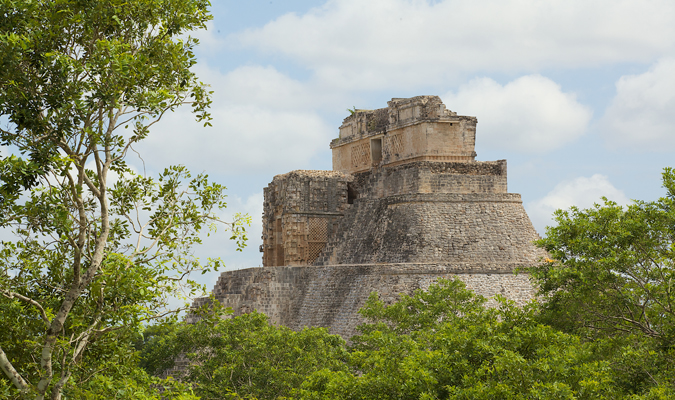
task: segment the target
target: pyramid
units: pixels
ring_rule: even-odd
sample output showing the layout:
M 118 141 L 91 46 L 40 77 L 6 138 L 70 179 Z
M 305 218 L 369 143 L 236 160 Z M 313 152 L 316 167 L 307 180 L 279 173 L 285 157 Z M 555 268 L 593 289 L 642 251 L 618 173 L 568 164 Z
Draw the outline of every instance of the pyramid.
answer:
M 526 274 L 514 274 L 519 268 L 533 265 L 547 255 L 531 243 L 539 237 L 526 214 L 519 194 L 507 193 L 507 161 L 476 161 L 475 142 L 477 121 L 476 117 L 460 116 L 447 109 L 438 96 L 418 96 L 405 99 L 395 98 L 388 102 L 388 107 L 375 110 L 352 110 L 339 129 L 339 137 L 331 142 L 333 171 L 299 170 L 276 176 L 264 190 L 263 233 L 263 267 L 223 272 L 214 289 L 215 297 L 238 314 L 256 310 L 266 313 L 274 323 L 300 329 L 305 326 L 321 326 L 346 338 L 350 338 L 361 321 L 357 312 L 372 291 L 377 292 L 385 302 L 394 302 L 401 293 L 410 294 L 416 289 L 425 289 L 439 278 L 458 278 L 477 293 L 489 297 L 500 294 L 521 304 L 533 298 L 534 290 Z

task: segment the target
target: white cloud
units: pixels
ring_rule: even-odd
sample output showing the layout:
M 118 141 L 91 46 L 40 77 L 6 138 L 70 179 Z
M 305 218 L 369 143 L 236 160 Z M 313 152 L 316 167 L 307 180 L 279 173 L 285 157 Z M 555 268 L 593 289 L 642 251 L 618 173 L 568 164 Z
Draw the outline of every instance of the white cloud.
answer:
M 263 195 L 261 192 L 244 198 L 234 195 L 228 196 L 228 204 L 226 209 L 218 216 L 225 221 L 232 221 L 235 213 L 248 213 L 252 219 L 251 226 L 247 228 L 248 239 L 247 246 L 240 252 L 236 251 L 236 243 L 229 239 L 229 233 L 218 226 L 218 232 L 212 233 L 208 236 L 202 235 L 203 243 L 194 249 L 198 252 L 201 263 L 206 263 L 207 257 L 216 258 L 220 257 L 225 264 L 226 270 L 231 270 L 262 266 L 262 254 L 258 251 L 261 244 Z M 218 279 L 220 272 L 214 272 L 201 275 L 192 276 L 196 281 L 205 284 L 210 291 Z
M 418 84 L 430 84 L 471 71 L 531 71 L 547 67 L 581 67 L 620 62 L 647 62 L 665 54 L 672 54 L 675 48 L 675 3 L 670 0 L 637 1 L 535 0 L 430 1 L 418 0 L 332 0 L 301 15 L 288 13 L 258 29 L 250 29 L 228 37 L 228 41 L 267 52 L 283 54 L 314 71 L 319 81 L 332 83 L 335 87 L 372 88 L 408 87 Z
M 247 213 L 251 218 L 251 226 L 246 228 L 248 240 L 246 248 L 239 254 L 235 253 L 236 246 L 232 241 L 226 246 L 219 246 L 217 252 L 222 255 L 224 249 L 228 259 L 237 254 L 234 264 L 227 264 L 229 268 L 237 268 L 257 266 L 261 263 L 262 256 L 259 251 L 259 247 L 262 243 L 261 235 L 262 231 L 263 195 L 262 191 L 251 195 L 244 199 L 238 196 L 232 196 L 228 197 L 228 206 L 224 213 L 220 217 L 226 221 L 233 221 L 235 213 Z
M 602 204 L 601 197 L 605 197 L 622 205 L 626 205 L 631 202 L 622 191 L 613 186 L 606 176 L 598 174 L 589 177 L 579 177 L 569 181 L 564 181 L 555 186 L 547 195 L 540 199 L 531 202 L 526 205 L 527 212 L 533 224 L 537 231 L 543 234 L 546 226 L 550 226 L 554 223 L 552 217 L 553 212 L 558 209 L 567 209 L 572 206 L 576 206 L 580 208 L 590 208 L 596 203 Z
M 216 73 L 212 70 L 202 68 L 198 75 L 215 86 L 219 97 L 223 104 L 234 105 L 248 104 L 272 110 L 301 110 L 314 109 L 325 104 L 326 99 L 310 85 L 293 79 L 269 66 L 265 67 L 256 65 L 240 67 L 224 75 Z
M 265 171 L 285 171 L 307 167 L 312 157 L 321 149 L 325 149 L 336 129 L 328 126 L 317 113 L 315 105 L 321 102 L 303 84 L 288 77 L 269 67 L 243 67 L 223 75 L 202 65 L 197 72 L 204 82 L 209 82 L 215 92 L 211 110 L 213 127 L 205 128 L 195 122 L 187 108 L 170 115 L 153 129 L 154 134 L 144 141 L 142 153 L 152 158 L 154 166 L 175 163 L 177 159 L 182 163 L 197 163 L 205 169 L 221 173 L 234 173 L 244 170 L 250 173 Z
M 190 37 L 198 40 L 199 44 L 196 48 L 196 52 L 199 54 L 212 54 L 216 52 L 221 51 L 224 46 L 224 42 L 216 34 L 216 28 L 213 20 L 206 22 L 206 28 L 204 29 L 193 31 L 188 31 L 179 36 L 180 39 L 185 40 Z
M 311 112 L 293 112 L 287 113 L 270 110 L 253 105 L 248 105 L 229 107 L 217 105 L 211 109 L 214 119 L 212 128 L 203 128 L 192 120 L 191 116 L 186 112 L 179 112 L 169 117 L 162 127 L 155 130 L 163 132 L 147 139 L 145 145 L 148 149 L 144 154 L 153 153 L 156 165 L 168 165 L 178 160 L 182 163 L 196 163 L 208 170 L 223 173 L 234 173 L 244 170 L 251 173 L 269 170 L 287 170 L 301 168 L 307 165 L 312 156 L 330 140 L 330 130 L 320 117 Z
M 477 148 L 504 148 L 529 153 L 544 152 L 556 149 L 574 141 L 585 133 L 592 114 L 590 110 L 576 101 L 574 94 L 562 92 L 561 87 L 550 79 L 537 75 L 529 75 L 517 79 L 503 86 L 489 78 L 475 79 L 460 87 L 456 93 L 451 92 L 441 97 L 448 108 L 462 115 L 479 116 L 477 131 Z
M 622 76 L 616 83 L 616 95 L 604 115 L 600 123 L 601 131 L 610 147 L 625 147 L 656 151 L 675 151 L 675 59 L 664 59 L 655 64 L 645 74 Z

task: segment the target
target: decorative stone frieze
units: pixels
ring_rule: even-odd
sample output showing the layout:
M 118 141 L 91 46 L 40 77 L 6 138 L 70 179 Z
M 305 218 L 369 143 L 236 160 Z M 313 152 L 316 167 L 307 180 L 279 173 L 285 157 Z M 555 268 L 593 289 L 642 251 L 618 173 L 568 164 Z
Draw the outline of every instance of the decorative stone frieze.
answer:
M 474 117 L 460 116 L 446 109 L 439 96 L 419 96 L 408 99 L 395 98 L 388 102 L 388 107 L 376 110 L 356 110 L 344 120 L 339 129 L 339 138 L 330 143 L 333 154 L 333 170 L 351 173 L 367 171 L 374 167 L 380 167 L 415 161 L 466 162 L 475 160 L 475 139 L 477 119 Z

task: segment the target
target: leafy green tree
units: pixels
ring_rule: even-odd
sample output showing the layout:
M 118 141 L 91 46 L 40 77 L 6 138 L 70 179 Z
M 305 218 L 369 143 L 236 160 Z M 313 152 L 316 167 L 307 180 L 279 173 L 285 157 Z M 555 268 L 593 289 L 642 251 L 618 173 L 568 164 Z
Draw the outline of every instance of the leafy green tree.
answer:
M 98 382 L 117 365 L 110 360 L 118 355 L 115 344 L 128 339 L 148 321 L 170 315 L 169 300 L 180 294 L 192 295 L 203 288 L 188 278 L 191 271 L 217 269 L 220 260 L 209 260 L 204 266 L 193 256 L 192 247 L 200 242 L 199 233 L 219 222 L 217 212 L 224 207 L 224 187 L 210 182 L 205 174 L 193 176 L 182 166 L 168 168 L 155 179 L 135 174 L 125 161 L 127 154 L 165 114 L 184 104 L 192 107 L 198 121 L 209 124 L 210 93 L 190 69 L 196 63 L 193 50 L 197 42 L 186 33 L 203 27 L 210 18 L 207 0 L 0 0 L 0 142 L 13 154 L 0 160 L 0 228 L 13 233 L 15 240 L 0 243 L 0 363 L 2 387 L 18 391 L 25 397 L 58 399 L 76 384 Z M 240 248 L 244 245 L 246 216 L 226 224 Z
M 535 321 L 533 308 L 521 309 L 501 298 L 499 309 L 485 308 L 485 299 L 468 291 L 460 281 L 452 280 L 433 285 L 426 291 L 418 291 L 412 296 L 402 296 L 397 303 L 386 306 L 373 294 L 360 312 L 369 322 L 359 327 L 361 334 L 354 337 L 349 359 L 350 371 L 333 372 L 322 370 L 312 374 L 293 395 L 300 399 L 612 399 L 617 397 L 607 363 L 595 361 L 591 347 L 582 343 L 578 337 L 560 332 Z
M 547 236 L 538 242 L 539 246 L 547 250 L 553 259 L 529 271 L 539 286 L 544 304 L 542 320 L 560 329 L 578 334 L 588 339 L 610 340 L 614 343 L 606 348 L 607 357 L 615 367 L 615 372 L 628 390 L 638 393 L 656 383 L 675 388 L 675 230 L 675 170 L 666 167 L 663 174 L 663 184 L 667 195 L 655 201 L 635 201 L 625 208 L 605 199 L 603 204 L 584 210 L 574 207 L 566 211 L 558 210 L 555 214 L 557 226 L 547 228 Z M 628 353 L 633 354 L 632 359 L 624 356 Z
M 257 312 L 223 319 L 224 314 L 217 311 L 193 324 L 182 323 L 163 327 L 152 332 L 153 337 L 144 344 L 143 363 L 150 373 L 158 374 L 171 367 L 175 360 L 182 360 L 189 366 L 180 378 L 193 386 L 195 393 L 203 399 L 220 399 L 232 397 L 267 399 L 287 398 L 294 389 L 299 388 L 306 377 L 316 371 L 348 371 L 345 362 L 347 355 L 344 339 L 336 335 L 330 335 L 325 328 L 306 328 L 298 332 L 283 326 L 273 326 L 265 315 Z

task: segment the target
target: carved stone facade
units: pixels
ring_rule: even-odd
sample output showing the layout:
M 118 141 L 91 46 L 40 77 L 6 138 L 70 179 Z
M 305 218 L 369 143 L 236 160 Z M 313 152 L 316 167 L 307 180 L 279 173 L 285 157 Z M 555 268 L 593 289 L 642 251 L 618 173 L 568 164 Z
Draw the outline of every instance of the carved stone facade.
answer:
M 264 190 L 264 201 L 262 246 L 264 266 L 299 265 L 311 264 L 317 259 L 331 235 L 335 233 L 338 221 L 343 217 L 348 203 L 348 183 L 354 178 L 347 174 L 330 171 L 308 171 L 300 170 L 277 176 Z
M 364 172 L 376 167 L 391 166 L 414 161 L 474 161 L 476 154 L 474 150 L 477 119 L 473 117 L 460 116 L 446 109 L 438 96 L 419 96 L 408 99 L 393 99 L 387 103 L 389 107 L 372 111 L 366 110 L 357 110 L 343 121 L 343 125 L 339 128 L 340 136 L 331 143 L 334 170 L 350 173 Z
M 514 275 L 515 269 L 535 263 L 546 254 L 531 243 L 538 237 L 522 205 L 520 195 L 507 192 L 507 168 L 505 160 L 486 162 L 476 161 L 474 151 L 477 119 L 450 112 L 437 96 L 420 96 L 407 99 L 392 99 L 386 108 L 371 111 L 357 110 L 345 119 L 340 129 L 340 137 L 332 142 L 333 171 L 295 171 L 276 176 L 264 191 L 263 234 L 263 267 L 222 273 L 214 291 L 215 297 L 238 314 L 256 309 L 267 314 L 273 322 L 297 329 L 307 326 L 323 326 L 349 339 L 361 319 L 356 313 L 372 290 L 391 302 L 401 293 L 411 294 L 413 290 L 426 287 L 440 277 L 458 277 L 471 289 L 487 297 L 501 294 L 522 304 L 532 298 L 534 292 L 526 275 Z

